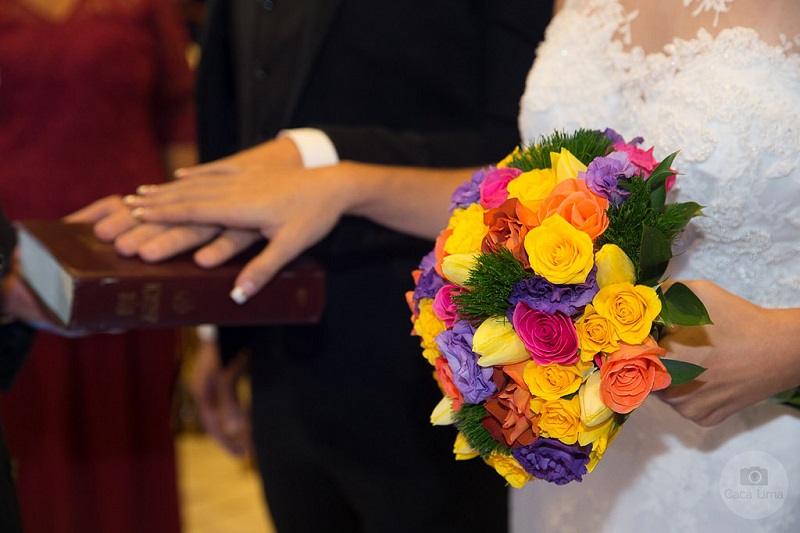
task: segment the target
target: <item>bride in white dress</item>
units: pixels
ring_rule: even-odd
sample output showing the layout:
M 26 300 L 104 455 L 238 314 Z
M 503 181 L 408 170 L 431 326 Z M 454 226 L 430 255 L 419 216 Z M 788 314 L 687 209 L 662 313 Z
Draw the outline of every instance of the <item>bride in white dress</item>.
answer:
M 763 308 L 800 308 L 800 2 L 793 0 L 660 0 L 651 1 L 567 0 L 552 22 L 531 71 L 521 107 L 520 124 L 524 143 L 555 129 L 613 128 L 627 140 L 641 135 L 659 158 L 680 149 L 674 167 L 681 172 L 675 192 L 677 199 L 704 204 L 706 217 L 695 220 L 681 243 L 686 252 L 672 262 L 672 278 L 709 280 Z M 581 482 L 558 487 L 537 481 L 512 492 L 513 528 L 515 532 L 591 531 L 626 532 L 711 532 L 800 531 L 800 410 L 764 401 L 730 415 L 739 398 L 716 410 L 713 399 L 672 393 L 670 404 L 651 398 L 632 415 L 598 467 Z M 754 319 L 743 323 L 742 335 L 762 335 L 751 342 L 776 350 L 795 350 L 781 360 L 797 378 L 797 341 L 782 345 L 784 331 L 800 331 L 800 326 L 782 326 L 780 321 L 798 315 L 762 315 L 753 307 Z M 766 362 L 755 349 L 751 358 L 731 358 L 731 376 L 739 368 L 760 380 L 760 371 L 782 373 L 779 363 Z M 713 339 L 717 359 L 705 361 L 712 368 L 733 349 L 753 349 L 748 343 Z M 683 339 L 667 345 L 675 353 L 702 362 L 706 352 L 686 351 Z M 742 309 L 718 304 L 710 315 L 718 324 Z M 700 380 L 720 375 L 723 369 L 711 368 Z M 704 424 L 720 424 L 702 428 L 677 412 Z

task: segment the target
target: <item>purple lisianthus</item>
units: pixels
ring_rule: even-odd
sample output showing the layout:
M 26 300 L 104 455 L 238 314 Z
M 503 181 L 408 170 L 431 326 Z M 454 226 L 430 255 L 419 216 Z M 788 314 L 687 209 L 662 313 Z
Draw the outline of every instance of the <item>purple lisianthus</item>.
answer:
M 493 367 L 483 368 L 477 364 L 478 357 L 471 349 L 475 328 L 465 321 L 458 321 L 451 330 L 447 330 L 436 336 L 436 343 L 446 359 L 453 373 L 452 379 L 454 384 L 463 395 L 466 402 L 474 404 L 478 404 L 496 392 L 497 388 L 492 380 L 493 374 Z
M 606 128 L 603 132 L 603 135 L 607 137 L 613 144 L 623 143 L 624 144 L 629 144 L 635 146 L 644 142 L 643 137 L 637 137 L 631 140 L 630 143 L 626 143 L 623 137 L 614 130 L 610 128 Z
M 596 267 L 593 267 L 584 283 L 578 284 L 554 285 L 542 276 L 535 275 L 529 278 L 523 279 L 514 286 L 508 301 L 515 307 L 519 302 L 523 302 L 533 309 L 550 314 L 560 312 L 568 316 L 573 317 L 583 312 L 586 305 L 590 303 L 599 290 L 596 280 Z M 513 313 L 514 307 L 508 312 Z
M 589 164 L 586 171 L 579 174 L 579 177 L 584 178 L 587 186 L 594 193 L 609 200 L 613 205 L 618 206 L 631 194 L 619 186 L 621 181 L 628 180 L 635 174 L 636 168 L 631 162 L 626 152 L 616 151 L 605 157 L 597 157 Z
M 470 180 L 461 184 L 453 193 L 451 197 L 451 205 L 449 209 L 451 213 L 458 208 L 466 208 L 470 205 L 479 202 L 480 196 L 480 187 L 488 172 L 496 168 L 491 166 L 488 168 L 482 168 L 475 171 Z
M 587 473 L 587 465 L 590 459 L 589 455 L 592 448 L 591 444 L 581 446 L 577 444 L 567 445 L 556 439 L 539 438 L 533 444 L 513 449 L 513 456 L 519 462 L 523 469 L 535 477 L 559 485 L 563 485 L 573 481 L 582 481 L 582 477 Z
M 444 278 L 435 270 L 436 258 L 435 251 L 431 251 L 422 258 L 419 266 L 420 274 L 415 288 L 413 294 L 413 300 L 416 302 L 424 298 L 434 298 L 436 294 L 446 282 Z

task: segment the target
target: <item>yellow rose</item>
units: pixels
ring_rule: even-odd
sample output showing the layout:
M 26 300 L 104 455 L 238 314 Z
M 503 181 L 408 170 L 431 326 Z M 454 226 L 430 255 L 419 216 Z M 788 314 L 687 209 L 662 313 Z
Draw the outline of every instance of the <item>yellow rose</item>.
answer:
M 634 265 L 630 259 L 619 246 L 612 244 L 604 244 L 595 256 L 595 262 L 597 266 L 597 278 L 598 286 L 601 288 L 618 283 L 626 282 L 634 284 L 636 280 Z
M 590 304 L 584 308 L 584 313 L 576 323 L 576 330 L 581 351 L 581 361 L 592 361 L 595 355 L 599 352 L 614 352 L 617 348 L 617 342 L 615 338 L 615 328 L 610 319 L 598 314 L 593 306 Z
M 478 456 L 479 452 L 469 445 L 466 438 L 460 431 L 456 437 L 453 448 L 456 460 L 468 460 Z
M 447 280 L 457 285 L 464 287 L 472 271 L 476 264 L 477 253 L 468 253 L 466 254 L 459 254 L 449 255 L 443 258 L 442 263 L 442 273 Z
M 542 202 L 552 191 L 556 184 L 556 177 L 553 169 L 534 169 L 534 170 L 522 173 L 507 184 L 507 189 L 509 194 L 509 198 L 516 198 L 527 208 L 533 212 L 538 211 Z
M 419 315 L 414 324 L 414 332 L 421 337 L 421 346 L 423 350 L 423 355 L 432 366 L 435 360 L 442 355 L 435 341 L 436 336 L 447 329 L 445 323 L 437 317 L 433 309 L 433 298 L 424 298 L 419 301 Z
M 592 472 L 604 454 L 607 449 L 619 434 L 623 426 L 616 423 L 613 418 L 609 418 L 605 423 L 601 424 L 603 430 L 597 438 L 593 442 L 592 450 L 590 453 L 590 459 L 587 465 L 587 471 Z
M 612 416 L 614 412 L 604 404 L 600 396 L 599 390 L 601 381 L 601 373 L 597 371 L 591 374 L 580 389 L 578 394 L 582 427 L 583 432 L 588 433 L 590 428 L 594 429 Z M 587 434 L 582 440 L 583 433 L 579 437 L 579 442 L 582 446 L 592 441 L 597 436 Z M 592 440 L 584 440 L 588 438 Z
M 542 436 L 557 439 L 566 444 L 574 444 L 578 439 L 578 434 L 580 427 L 580 408 L 578 396 L 568 400 L 563 398 L 553 401 L 549 401 L 539 398 L 532 398 L 530 403 L 533 413 L 540 415 L 539 426 Z
M 554 169 L 556 177 L 558 183 L 568 179 L 576 179 L 579 173 L 587 170 L 586 166 L 565 148 L 562 148 L 560 153 L 550 152 L 552 168 Z
M 453 399 L 445 395 L 436 406 L 431 414 L 430 419 L 431 424 L 435 426 L 445 426 L 453 424 L 455 420 L 453 416 L 453 411 L 452 407 Z
M 575 365 L 564 366 L 554 363 L 539 365 L 532 361 L 525 366 L 523 374 L 524 381 L 532 395 L 548 400 L 554 400 L 573 393 L 577 391 L 584 379 L 580 368 Z
M 484 460 L 490 466 L 494 468 L 513 488 L 522 488 L 526 483 L 536 479 L 523 469 L 523 468 L 513 456 L 494 453 Z
M 473 343 L 472 350 L 480 356 L 477 362 L 479 366 L 485 367 L 517 363 L 531 359 L 530 355 L 522 341 L 514 330 L 511 322 L 504 317 L 494 317 L 486 320 L 478 326 L 473 337 Z
M 624 282 L 602 288 L 594 298 L 592 303 L 597 313 L 609 319 L 615 328 L 616 338 L 628 344 L 634 345 L 641 344 L 648 336 L 651 330 L 654 319 L 660 314 L 662 305 L 655 290 L 651 287 Z
M 525 249 L 528 254 L 531 267 L 535 273 L 544 277 L 553 284 L 572 284 L 583 283 L 594 265 L 593 243 L 591 239 L 586 233 L 579 231 L 558 214 L 554 214 L 543 221 L 541 225 L 530 230 L 525 237 L 524 242 Z
M 483 239 L 488 232 L 488 228 L 484 222 L 484 209 L 478 204 L 472 204 L 465 209 L 456 209 L 452 215 L 448 225 L 448 229 L 453 229 L 452 233 L 447 239 L 444 245 L 444 251 L 448 254 L 462 254 L 467 253 L 480 252 Z

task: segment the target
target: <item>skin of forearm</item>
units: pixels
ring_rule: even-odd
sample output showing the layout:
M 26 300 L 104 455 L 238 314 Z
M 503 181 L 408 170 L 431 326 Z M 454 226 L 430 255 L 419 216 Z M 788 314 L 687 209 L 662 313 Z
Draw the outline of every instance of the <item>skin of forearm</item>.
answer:
M 422 238 L 435 239 L 446 224 L 449 217 L 448 209 L 453 191 L 463 182 L 469 180 L 474 169 L 440 169 L 375 165 L 344 161 L 339 164 L 337 170 L 342 180 L 346 206 L 344 214 L 364 217 L 392 229 Z

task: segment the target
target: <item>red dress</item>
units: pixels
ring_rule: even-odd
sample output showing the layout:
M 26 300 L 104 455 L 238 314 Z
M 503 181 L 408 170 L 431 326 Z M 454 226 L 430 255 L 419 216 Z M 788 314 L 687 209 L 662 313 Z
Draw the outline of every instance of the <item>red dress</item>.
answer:
M 192 75 L 185 62 L 185 29 L 171 0 L 80 0 L 66 21 L 51 22 L 13 0 L 0 0 L 0 202 L 10 219 L 61 217 L 105 195 L 132 193 L 137 185 L 162 181 L 167 177 L 160 150 L 169 143 L 194 141 Z M 78 339 L 67 339 L 41 332 L 11 392 L 3 396 L 0 407 L 12 455 L 17 459 L 18 489 L 26 533 L 131 533 L 180 531 L 173 434 L 169 423 L 178 357 L 178 334 L 172 330 L 154 330 L 119 334 L 100 334 Z

